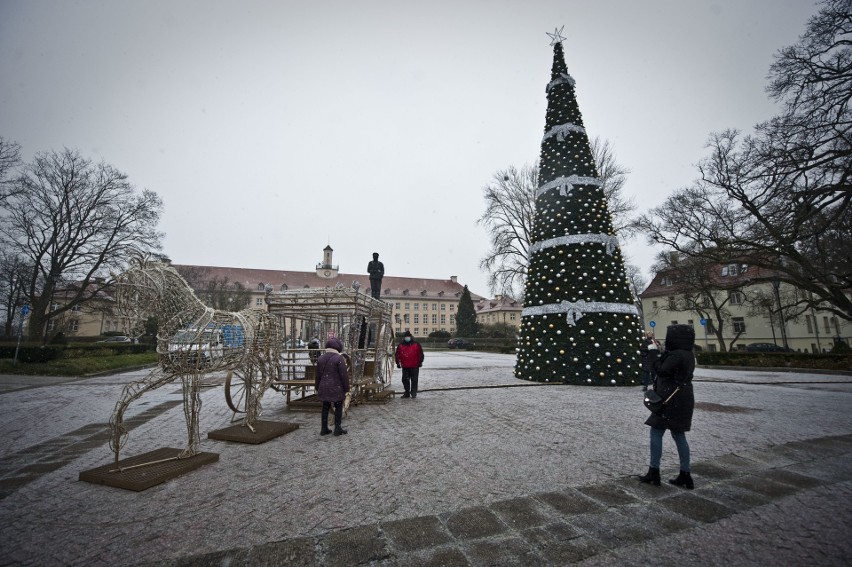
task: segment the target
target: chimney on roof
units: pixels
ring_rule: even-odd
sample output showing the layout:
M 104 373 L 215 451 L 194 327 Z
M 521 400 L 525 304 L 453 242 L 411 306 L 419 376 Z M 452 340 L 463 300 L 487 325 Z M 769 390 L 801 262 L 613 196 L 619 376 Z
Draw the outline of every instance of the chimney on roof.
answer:
M 457 276 L 451 276 L 450 279 L 452 283 L 458 283 L 457 280 Z

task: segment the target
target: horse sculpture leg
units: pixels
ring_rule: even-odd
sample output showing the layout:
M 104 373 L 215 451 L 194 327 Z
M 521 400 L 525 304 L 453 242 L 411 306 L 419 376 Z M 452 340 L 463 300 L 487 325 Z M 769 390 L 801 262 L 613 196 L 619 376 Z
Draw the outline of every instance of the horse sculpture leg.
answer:
M 187 447 L 180 453 L 179 458 L 183 458 L 193 456 L 199 452 L 200 439 L 199 424 L 199 416 L 201 405 L 200 390 L 201 374 L 197 373 L 192 373 L 187 375 L 182 376 L 184 404 L 184 410 L 186 421 L 188 440 Z
M 174 380 L 176 375 L 164 371 L 160 368 L 156 368 L 140 380 L 131 382 L 125 385 L 109 422 L 111 429 L 110 446 L 114 453 L 116 464 L 119 460 L 120 450 L 127 438 L 128 432 L 123 423 L 123 415 L 129 404 L 140 397 L 146 392 L 160 387 Z

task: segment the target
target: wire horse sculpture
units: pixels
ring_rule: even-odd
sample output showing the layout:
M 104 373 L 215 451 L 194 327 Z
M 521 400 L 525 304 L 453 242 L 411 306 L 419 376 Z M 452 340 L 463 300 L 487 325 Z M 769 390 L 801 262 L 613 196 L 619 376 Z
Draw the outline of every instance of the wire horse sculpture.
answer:
M 200 388 L 202 375 L 216 371 L 239 371 L 251 383 L 246 390 L 246 410 L 243 424 L 254 431 L 254 424 L 261 412 L 260 397 L 279 371 L 278 364 L 283 347 L 284 332 L 276 317 L 266 312 L 254 309 L 231 312 L 218 310 L 205 306 L 174 268 L 160 262 L 140 260 L 116 279 L 118 310 L 156 317 L 158 322 L 157 345 L 160 365 L 142 379 L 126 384 L 110 419 L 111 434 L 110 446 L 118 463 L 120 450 L 127 440 L 128 432 L 123 423 L 123 416 L 129 404 L 148 392 L 181 378 L 183 386 L 183 404 L 188 436 L 187 446 L 177 458 L 191 457 L 199 452 L 200 436 L 199 432 Z

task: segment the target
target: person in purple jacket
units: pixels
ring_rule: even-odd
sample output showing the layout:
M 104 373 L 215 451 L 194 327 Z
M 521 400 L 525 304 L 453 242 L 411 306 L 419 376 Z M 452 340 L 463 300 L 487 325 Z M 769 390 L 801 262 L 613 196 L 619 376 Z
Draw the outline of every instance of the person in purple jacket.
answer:
M 326 350 L 317 361 L 315 377 L 315 385 L 318 399 L 322 401 L 321 428 L 321 435 L 327 435 L 333 432 L 328 426 L 328 417 L 332 402 L 334 405 L 335 427 L 333 433 L 336 437 L 348 433 L 341 427 L 344 400 L 346 393 L 350 391 L 349 378 L 346 361 L 342 355 L 343 345 L 339 339 L 332 337 L 325 343 Z

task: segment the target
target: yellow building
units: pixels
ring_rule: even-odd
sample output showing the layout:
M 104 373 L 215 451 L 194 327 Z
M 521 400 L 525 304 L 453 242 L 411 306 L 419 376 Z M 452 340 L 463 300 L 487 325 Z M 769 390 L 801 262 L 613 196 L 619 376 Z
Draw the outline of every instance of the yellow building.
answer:
M 522 302 L 503 295 L 497 295 L 492 299 L 481 298 L 475 305 L 478 325 L 507 325 L 519 330 L 521 322 L 521 315 L 523 308 Z
M 396 333 L 410 331 L 414 336 L 425 337 L 436 331 L 456 332 L 455 316 L 464 287 L 454 275 L 446 279 L 409 278 L 384 275 L 380 299 L 392 304 L 392 318 Z M 334 287 L 339 284 L 345 287 L 358 286 L 360 292 L 370 294 L 370 288 L 368 273 L 341 273 L 333 261 L 333 249 L 328 245 L 323 251 L 323 260 L 311 272 L 185 265 L 172 264 L 174 268 L 180 273 L 197 289 L 206 281 L 228 281 L 230 285 L 239 284 L 251 293 L 250 307 L 266 310 L 264 298 L 267 290 L 274 291 L 303 288 Z M 470 291 L 474 304 L 484 298 Z
M 739 262 L 727 264 L 710 266 L 700 280 L 700 286 L 687 284 L 674 270 L 660 271 L 640 297 L 642 304 L 646 330 L 653 330 L 659 339 L 664 339 L 666 327 L 671 324 L 688 324 L 696 329 L 696 345 L 711 352 L 721 350 L 716 332 L 721 319 L 723 341 L 727 350 L 740 350 L 756 344 L 785 346 L 794 351 L 819 353 L 830 351 L 837 340 L 849 344 L 852 333 L 852 323 L 839 318 L 828 310 L 807 309 L 804 313 L 796 307 L 803 292 L 792 286 L 773 278 L 770 271 Z M 691 274 L 690 279 L 699 280 Z

